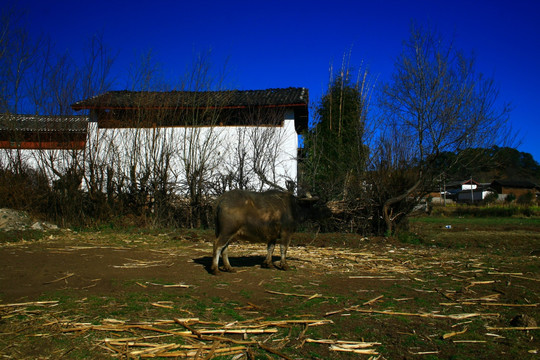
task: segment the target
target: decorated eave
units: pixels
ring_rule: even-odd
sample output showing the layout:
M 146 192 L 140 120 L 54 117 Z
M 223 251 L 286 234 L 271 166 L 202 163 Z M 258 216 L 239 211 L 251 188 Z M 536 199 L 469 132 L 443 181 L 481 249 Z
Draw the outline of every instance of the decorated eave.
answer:
M 9 149 L 62 149 L 77 150 L 84 149 L 86 144 L 88 118 L 84 116 L 75 116 L 71 115 L 59 116 L 51 116 L 8 114 L 0 114 L 0 148 Z
M 308 90 L 304 88 L 282 88 L 278 89 L 252 90 L 207 91 L 203 92 L 178 91 L 160 92 L 126 91 L 112 91 L 71 104 L 74 110 L 91 110 L 99 114 L 115 112 L 124 112 L 146 110 L 161 111 L 165 110 L 176 111 L 180 110 L 217 109 L 224 111 L 263 109 L 288 108 L 293 110 L 295 114 L 295 125 L 298 133 L 308 128 Z

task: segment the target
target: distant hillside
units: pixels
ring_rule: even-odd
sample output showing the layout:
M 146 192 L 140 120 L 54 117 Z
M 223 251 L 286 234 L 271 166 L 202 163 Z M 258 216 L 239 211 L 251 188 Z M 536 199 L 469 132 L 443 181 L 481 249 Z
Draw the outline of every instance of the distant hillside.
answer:
M 495 147 L 487 149 L 478 148 L 464 150 L 459 154 L 460 160 L 456 161 L 457 155 L 453 153 L 443 153 L 442 160 L 438 166 L 444 167 L 448 179 L 466 179 L 473 176 L 475 180 L 482 182 L 489 182 L 495 179 L 515 179 L 528 180 L 540 185 L 540 165 L 533 157 L 530 153 L 521 152 L 516 149 L 507 147 Z M 449 168 L 449 164 L 455 164 Z

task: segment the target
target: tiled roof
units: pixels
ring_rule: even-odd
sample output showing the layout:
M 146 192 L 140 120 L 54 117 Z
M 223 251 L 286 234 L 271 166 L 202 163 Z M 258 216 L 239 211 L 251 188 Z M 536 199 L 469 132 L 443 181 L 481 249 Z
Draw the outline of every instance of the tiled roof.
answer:
M 53 116 L 9 114 L 0 114 L 0 131 L 15 131 L 19 132 L 23 131 L 38 132 L 77 132 L 86 133 L 87 129 L 88 119 L 86 116 L 67 115 L 59 116 Z
M 252 90 L 238 90 L 197 92 L 181 91 L 159 92 L 119 91 L 112 91 L 87 99 L 72 104 L 72 108 L 76 110 L 90 109 L 160 108 L 180 107 L 191 108 L 213 107 L 224 108 L 246 107 L 299 106 L 308 107 L 308 90 L 304 88 L 282 88 L 280 89 Z
M 501 180 L 495 180 L 490 184 L 493 186 L 497 186 L 497 185 L 505 187 L 520 188 L 531 189 L 539 186 L 536 185 L 536 184 L 530 181 L 526 180 L 525 180 L 503 179 Z
M 25 115 L 13 114 L 0 114 L 0 148 L 5 149 L 58 149 L 81 150 L 85 148 L 87 134 L 88 118 L 84 116 L 74 116 L 70 115 L 60 116 Z

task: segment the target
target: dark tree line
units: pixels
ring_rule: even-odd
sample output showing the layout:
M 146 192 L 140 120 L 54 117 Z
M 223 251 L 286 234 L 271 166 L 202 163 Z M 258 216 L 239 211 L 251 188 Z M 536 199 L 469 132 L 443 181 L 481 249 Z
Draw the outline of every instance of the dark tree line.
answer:
M 456 157 L 460 157 L 465 160 L 460 162 L 455 166 L 446 172 L 446 176 L 453 180 L 458 180 L 465 179 L 471 176 L 481 182 L 488 182 L 497 179 L 513 179 L 528 180 L 534 183 L 540 183 L 540 164 L 533 157 L 530 153 L 522 152 L 514 148 L 494 146 L 489 148 L 485 148 L 467 149 L 458 154 L 449 153 L 444 155 L 449 159 L 446 161 L 452 161 Z

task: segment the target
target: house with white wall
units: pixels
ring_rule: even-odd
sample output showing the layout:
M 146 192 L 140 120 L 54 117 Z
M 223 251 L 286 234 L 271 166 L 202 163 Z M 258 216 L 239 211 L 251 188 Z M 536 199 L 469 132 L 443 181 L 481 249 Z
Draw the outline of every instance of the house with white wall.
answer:
M 493 190 L 488 186 L 491 184 L 479 183 L 471 178 L 467 180 L 457 181 L 451 181 L 440 184 L 439 191 L 433 191 L 429 194 L 432 198 L 432 202 L 443 204 L 455 202 L 470 203 L 479 202 L 485 199 Z
M 494 180 L 489 186 L 498 194 L 498 200 L 504 200 L 511 194 L 517 198 L 525 195 L 530 192 L 533 196 L 533 199 L 537 200 L 540 196 L 540 186 L 528 180 L 520 179 L 502 179 L 498 180 Z
M 14 173 L 34 171 L 45 176 L 50 180 L 51 184 L 59 178 L 59 174 L 64 174 L 82 160 L 82 156 L 85 152 L 88 134 L 88 117 L 84 116 L 68 115 L 55 116 L 51 115 L 26 115 L 5 113 L 0 115 L 0 170 Z
M 177 192 L 182 193 L 190 187 L 194 177 L 220 187 L 224 190 L 237 187 L 260 190 L 275 184 L 285 188 L 289 181 L 297 182 L 298 135 L 308 127 L 308 90 L 304 88 L 286 88 L 282 89 L 190 92 L 184 91 L 156 92 L 112 91 L 72 104 L 75 111 L 88 110 L 89 127 L 86 148 L 87 155 L 96 165 L 108 167 L 119 178 L 154 176 L 166 176 Z
M 0 149 L 46 149 L 50 150 L 59 149 L 72 149 L 79 150 L 84 149 L 87 135 L 87 117 L 70 115 L 62 116 L 45 116 L 29 115 L 7 114 L 0 114 Z
M 289 181 L 297 182 L 298 135 L 308 126 L 308 90 L 304 88 L 286 88 L 282 89 L 191 92 L 180 91 L 156 92 L 112 91 L 72 104 L 74 111 L 87 111 L 87 115 L 73 116 L 0 115 L 0 168 L 7 169 L 19 163 L 47 174 L 52 183 L 58 179 L 58 174 L 77 173 L 81 178 L 83 189 L 98 184 L 104 192 L 106 181 L 121 186 L 129 180 L 163 177 L 179 194 L 187 191 L 195 177 L 210 187 L 219 187 L 216 192 L 238 187 L 256 190 L 268 188 L 272 184 L 285 188 Z

